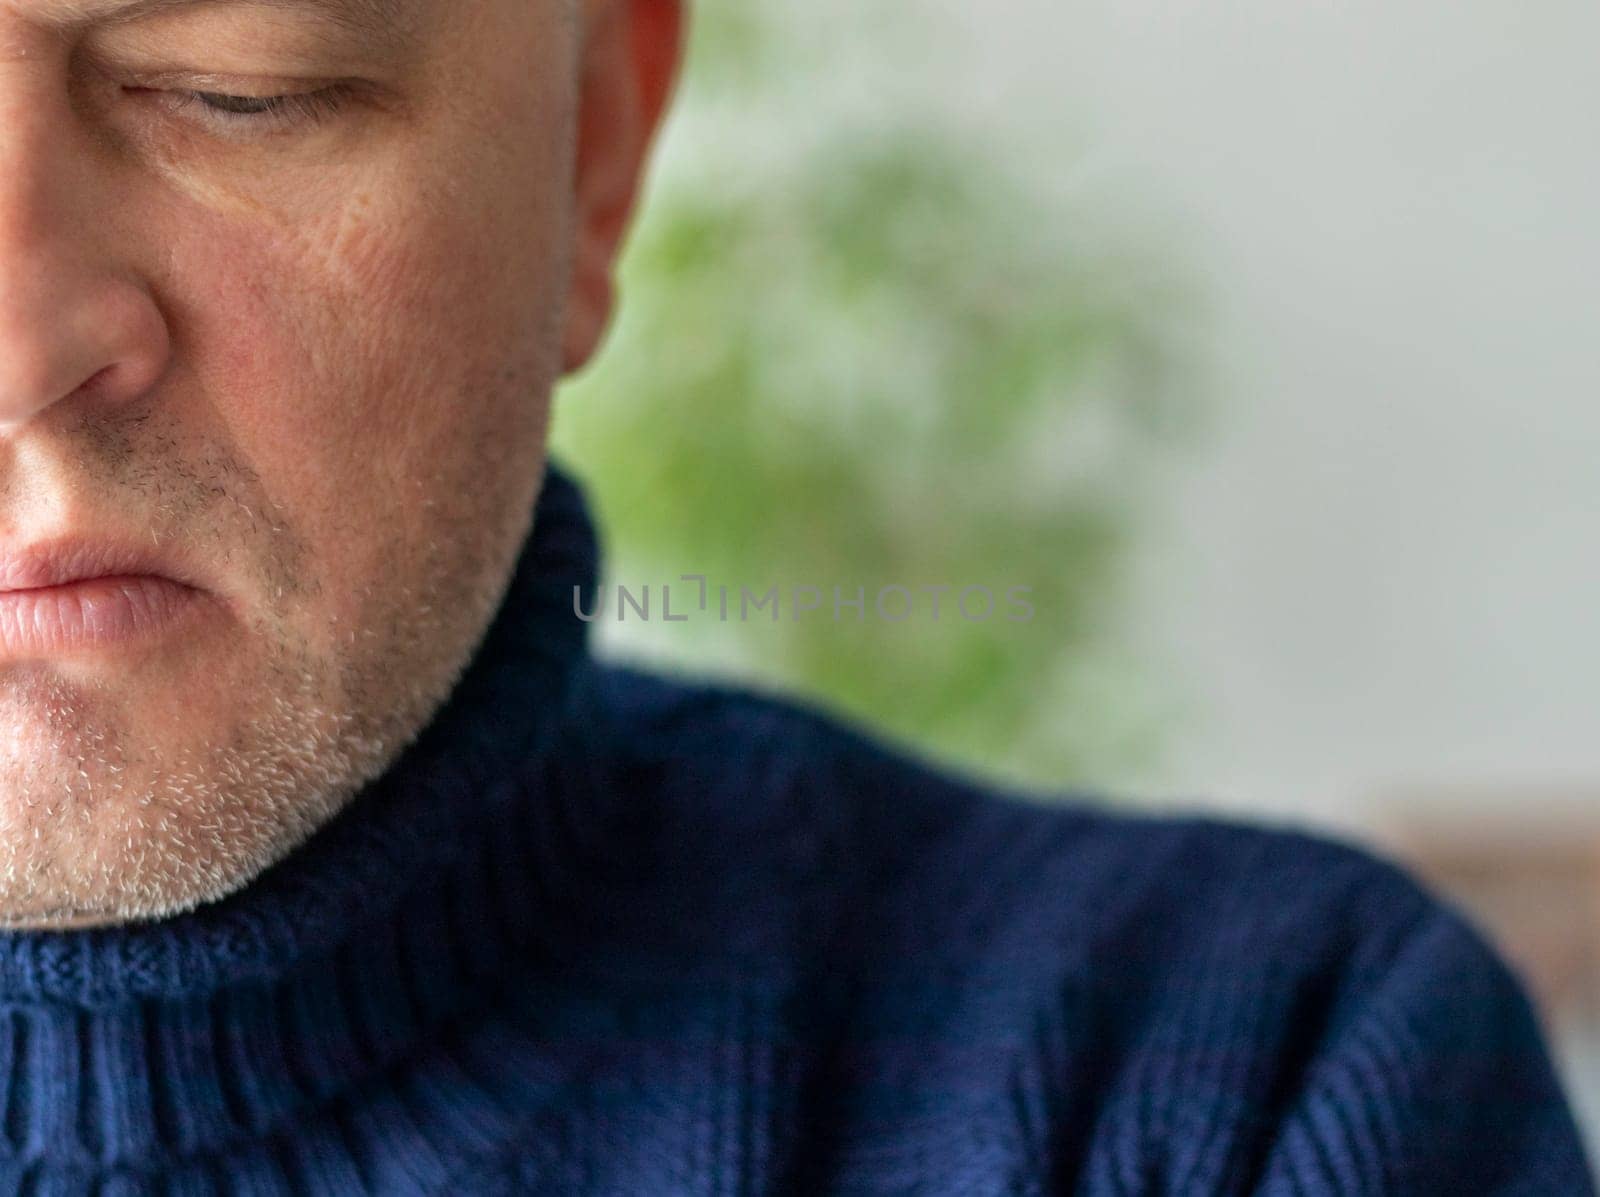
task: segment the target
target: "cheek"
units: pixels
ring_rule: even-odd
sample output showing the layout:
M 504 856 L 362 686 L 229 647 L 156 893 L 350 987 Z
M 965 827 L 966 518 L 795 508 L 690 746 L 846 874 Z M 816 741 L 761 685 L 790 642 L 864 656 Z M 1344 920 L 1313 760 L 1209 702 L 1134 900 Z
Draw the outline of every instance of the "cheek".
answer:
M 552 313 L 562 289 L 551 204 L 537 192 L 433 192 L 411 180 L 387 180 L 384 186 L 363 186 L 292 221 L 198 209 L 175 223 L 168 290 L 175 345 L 198 392 L 267 485 L 329 539 L 343 526 L 354 537 L 377 516 L 406 518 L 418 493 L 459 484 L 485 438 L 526 436 L 516 426 L 530 402 L 544 402 Z

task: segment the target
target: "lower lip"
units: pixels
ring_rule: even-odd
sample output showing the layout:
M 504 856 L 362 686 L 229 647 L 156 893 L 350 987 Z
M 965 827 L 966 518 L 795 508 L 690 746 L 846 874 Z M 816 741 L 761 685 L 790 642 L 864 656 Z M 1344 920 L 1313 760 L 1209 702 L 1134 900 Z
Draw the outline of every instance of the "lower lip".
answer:
M 0 592 L 0 659 L 62 654 L 135 642 L 170 629 L 199 605 L 201 592 L 163 577 L 143 575 L 92 578 L 54 587 Z

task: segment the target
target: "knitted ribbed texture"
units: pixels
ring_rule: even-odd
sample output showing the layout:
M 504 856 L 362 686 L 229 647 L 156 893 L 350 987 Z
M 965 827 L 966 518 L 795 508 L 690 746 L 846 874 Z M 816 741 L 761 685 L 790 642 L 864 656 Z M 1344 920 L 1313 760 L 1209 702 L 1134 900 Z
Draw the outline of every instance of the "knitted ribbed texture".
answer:
M 597 544 L 578 489 L 552 466 L 532 535 L 500 614 L 453 698 L 397 766 L 291 857 L 231 899 L 161 923 L 90 932 L 0 935 L 0 1193 L 59 1194 L 891 1194 L 1561 1194 L 1592 1194 L 1581 1151 L 1525 999 L 1499 962 L 1452 912 L 1370 856 L 1310 838 L 1194 820 L 1117 817 L 1082 801 L 1045 808 L 935 770 L 804 704 L 595 663 L 571 591 L 596 584 Z

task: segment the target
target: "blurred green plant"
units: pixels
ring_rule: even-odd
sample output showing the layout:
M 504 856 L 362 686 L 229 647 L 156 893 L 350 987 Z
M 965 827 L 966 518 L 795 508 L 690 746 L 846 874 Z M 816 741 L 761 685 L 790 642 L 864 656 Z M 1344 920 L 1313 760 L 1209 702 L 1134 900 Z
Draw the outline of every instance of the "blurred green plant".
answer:
M 599 364 L 562 391 L 552 444 L 591 487 L 607 544 L 608 581 L 637 588 L 702 573 L 716 586 L 823 590 L 823 608 L 800 619 L 597 624 L 612 650 L 806 694 L 916 745 L 942 761 L 1051 787 L 1139 764 L 1158 740 L 1143 681 L 1116 645 L 1115 601 L 1146 478 L 1172 421 L 1168 327 L 1176 303 L 1169 285 L 1132 257 L 1079 251 L 1052 214 L 994 158 L 936 121 L 869 122 L 807 102 L 797 123 L 795 97 L 828 76 L 770 10 L 745 0 L 700 0 L 680 104 L 623 270 L 618 324 Z M 955 589 L 1031 587 L 1032 622 L 967 622 L 954 613 Z M 874 618 L 871 595 L 884 585 L 953 588 L 936 623 L 926 597 L 903 624 Z M 867 619 L 833 619 L 832 587 L 868 593 Z M 674 607 L 682 611 L 694 587 L 675 585 Z

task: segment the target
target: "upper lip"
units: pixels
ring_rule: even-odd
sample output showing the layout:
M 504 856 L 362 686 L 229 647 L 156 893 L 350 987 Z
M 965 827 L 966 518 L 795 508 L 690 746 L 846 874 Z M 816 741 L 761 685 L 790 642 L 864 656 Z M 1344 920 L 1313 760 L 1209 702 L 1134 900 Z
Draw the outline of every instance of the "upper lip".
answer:
M 67 538 L 17 547 L 0 546 L 0 593 L 55 587 L 96 578 L 123 576 L 154 576 L 191 586 L 195 585 L 172 560 L 153 546 L 140 546 L 132 542 Z

